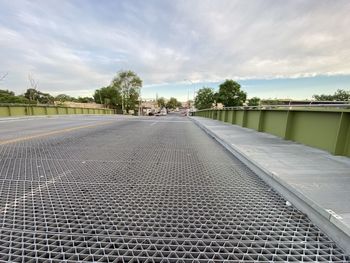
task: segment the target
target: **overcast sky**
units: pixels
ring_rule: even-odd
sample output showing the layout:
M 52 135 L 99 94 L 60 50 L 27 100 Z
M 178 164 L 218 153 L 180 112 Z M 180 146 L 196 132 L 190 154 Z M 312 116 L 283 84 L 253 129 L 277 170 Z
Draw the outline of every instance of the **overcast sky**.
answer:
M 8 71 L 8 75 L 0 84 L 0 89 L 9 89 L 21 94 L 29 86 L 28 73 L 38 81 L 40 90 L 55 94 L 64 93 L 75 96 L 90 96 L 96 88 L 108 85 L 116 72 L 122 69 L 132 69 L 142 78 L 144 86 L 142 93 L 143 97 L 174 96 L 184 100 L 190 89 L 190 95 L 204 85 L 216 88 L 218 84 L 228 78 L 237 80 L 248 92 L 248 96 L 298 98 L 309 98 L 315 93 L 333 93 L 337 88 L 350 89 L 350 0 L 226 0 L 141 1 L 127 0 L 123 1 L 51 0 L 34 1 L 0 0 L 0 75 Z

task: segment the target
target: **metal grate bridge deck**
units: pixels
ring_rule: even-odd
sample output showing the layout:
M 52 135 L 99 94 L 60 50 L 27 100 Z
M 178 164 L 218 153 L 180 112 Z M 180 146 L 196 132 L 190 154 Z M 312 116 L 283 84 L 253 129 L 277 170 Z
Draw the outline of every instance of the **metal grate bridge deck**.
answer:
M 286 205 L 286 201 L 238 160 L 226 152 L 191 122 L 181 118 L 168 117 L 139 121 L 126 120 L 86 129 L 0 145 L 0 262 L 24 262 L 28 263 L 53 262 L 273 262 L 348 262 L 349 258 L 303 214 L 292 207 Z M 35 120 L 39 128 L 42 120 Z

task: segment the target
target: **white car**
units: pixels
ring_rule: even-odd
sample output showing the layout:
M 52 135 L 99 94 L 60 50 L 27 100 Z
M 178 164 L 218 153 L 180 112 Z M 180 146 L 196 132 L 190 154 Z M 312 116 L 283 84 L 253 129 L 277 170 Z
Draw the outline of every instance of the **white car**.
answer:
M 167 115 L 167 109 L 166 108 L 162 108 L 160 112 L 160 115 L 163 116 Z

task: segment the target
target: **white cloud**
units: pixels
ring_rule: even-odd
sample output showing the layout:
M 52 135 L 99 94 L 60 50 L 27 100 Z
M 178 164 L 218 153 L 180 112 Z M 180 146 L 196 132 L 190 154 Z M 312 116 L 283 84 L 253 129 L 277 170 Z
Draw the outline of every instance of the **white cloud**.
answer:
M 71 94 L 83 91 L 88 92 L 103 85 L 107 85 L 115 72 L 121 69 L 131 69 L 136 71 L 148 86 L 166 83 L 178 83 L 188 78 L 195 82 L 218 81 L 227 78 L 269 78 L 345 74 L 350 74 L 350 32 L 348 28 L 350 24 L 350 2 L 345 0 L 331 1 L 332 0 L 242 1 L 223 0 L 215 1 L 206 0 L 198 1 L 116 1 L 99 3 L 82 1 L 36 2 L 13 1 L 13 2 L 0 1 L 0 47 L 1 71 L 9 71 L 9 76 L 2 85 L 21 93 L 27 86 L 27 76 L 30 72 L 37 76 L 41 88 L 47 91 L 64 91 Z

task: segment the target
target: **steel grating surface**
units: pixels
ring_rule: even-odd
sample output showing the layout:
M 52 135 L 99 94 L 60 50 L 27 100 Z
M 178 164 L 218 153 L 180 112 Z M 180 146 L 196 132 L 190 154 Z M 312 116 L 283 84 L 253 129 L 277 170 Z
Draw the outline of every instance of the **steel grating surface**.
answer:
M 348 262 L 350 258 L 303 214 L 292 207 L 286 205 L 286 201 L 241 163 L 226 152 L 191 122 L 175 123 L 170 122 L 178 119 L 167 117 L 168 122 L 148 122 L 122 121 L 103 126 L 29 140 L 0 146 L 0 262 L 250 262 Z

